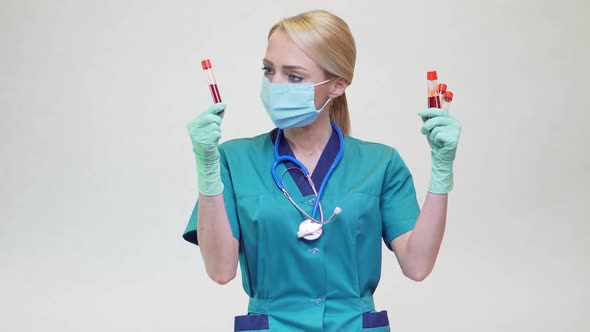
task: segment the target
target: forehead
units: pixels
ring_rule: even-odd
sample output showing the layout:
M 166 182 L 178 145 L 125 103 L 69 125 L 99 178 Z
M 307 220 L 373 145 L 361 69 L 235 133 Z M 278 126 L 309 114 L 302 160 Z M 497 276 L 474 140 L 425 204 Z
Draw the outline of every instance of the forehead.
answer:
M 320 68 L 311 58 L 307 56 L 303 50 L 294 42 L 286 32 L 280 29 L 276 29 L 272 34 L 268 40 L 268 46 L 267 46 L 265 58 L 273 63 L 273 65 L 279 67 L 284 65 L 289 66 L 291 65 L 302 66 L 310 70 L 319 70 Z

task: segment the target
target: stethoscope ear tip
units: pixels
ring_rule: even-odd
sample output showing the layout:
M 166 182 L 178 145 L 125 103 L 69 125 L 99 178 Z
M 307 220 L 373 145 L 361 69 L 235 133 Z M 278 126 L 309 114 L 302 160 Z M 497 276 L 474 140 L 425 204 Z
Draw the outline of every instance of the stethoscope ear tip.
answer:
M 336 207 L 334 210 L 334 214 L 338 215 L 339 214 L 343 211 L 342 210 L 340 207 Z

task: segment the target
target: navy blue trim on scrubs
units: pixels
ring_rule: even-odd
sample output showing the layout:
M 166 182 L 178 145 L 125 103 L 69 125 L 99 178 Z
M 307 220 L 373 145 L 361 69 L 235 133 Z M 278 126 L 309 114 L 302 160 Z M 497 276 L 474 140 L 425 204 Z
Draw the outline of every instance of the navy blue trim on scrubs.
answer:
M 263 314 L 257 315 L 259 314 L 248 314 L 250 315 L 239 316 L 235 316 L 234 321 L 234 331 L 249 331 L 256 330 L 256 331 L 260 330 L 269 329 L 268 316 Z
M 332 129 L 332 133 L 326 146 L 323 151 L 317 164 L 312 174 L 312 180 L 318 190 L 330 167 L 334 161 L 338 153 L 339 147 L 339 141 L 337 132 Z M 298 188 L 302 196 L 313 195 L 313 191 L 309 185 L 304 175 L 300 171 L 294 170 L 296 171 L 289 171 L 290 176 L 292 177 Z M 296 158 L 291 148 L 283 135 L 281 138 L 279 149 L 279 156 L 286 155 Z M 274 146 L 279 128 L 276 128 L 269 133 Z M 284 163 L 287 168 L 296 167 L 296 165 L 289 161 Z
M 382 310 L 384 311 L 376 312 L 369 312 L 363 313 L 362 320 L 363 318 L 363 323 L 362 327 L 365 328 L 371 328 L 389 326 L 388 316 L 386 310 Z

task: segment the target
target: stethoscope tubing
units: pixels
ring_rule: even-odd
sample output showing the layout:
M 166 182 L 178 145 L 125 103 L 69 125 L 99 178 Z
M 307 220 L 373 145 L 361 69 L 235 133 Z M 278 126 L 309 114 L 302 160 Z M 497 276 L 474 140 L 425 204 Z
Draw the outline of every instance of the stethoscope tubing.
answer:
M 278 151 L 279 149 L 280 140 L 282 133 L 282 129 L 279 129 L 275 142 L 274 150 L 275 160 L 271 168 L 271 173 L 276 185 L 285 195 L 298 210 L 308 217 L 310 216 L 297 206 L 287 192 L 281 180 L 277 174 L 276 169 L 280 163 L 290 161 L 300 168 L 306 178 L 312 183 L 309 171 L 300 161 L 293 157 L 289 156 L 280 156 Z M 323 180 L 319 190 L 316 195 L 313 211 L 310 219 L 315 220 L 315 217 L 320 206 L 320 200 L 326 186 L 328 180 L 340 162 L 341 161 L 344 149 L 344 138 L 342 133 L 335 123 L 331 122 L 332 127 L 337 133 L 339 140 L 339 147 L 338 152 L 335 158 L 327 172 Z M 319 222 L 323 224 L 330 221 L 334 216 L 334 215 L 326 221 Z M 315 194 L 315 188 L 312 187 Z
M 333 127 L 338 135 L 339 141 L 339 149 L 334 161 L 331 165 L 323 180 L 318 193 L 317 199 L 315 203 L 312 215 L 315 218 L 320 201 L 320 197 L 321 197 L 324 191 L 327 181 L 330 177 L 341 160 L 342 158 L 344 146 L 344 140 L 342 132 L 339 129 L 333 122 L 331 122 Z

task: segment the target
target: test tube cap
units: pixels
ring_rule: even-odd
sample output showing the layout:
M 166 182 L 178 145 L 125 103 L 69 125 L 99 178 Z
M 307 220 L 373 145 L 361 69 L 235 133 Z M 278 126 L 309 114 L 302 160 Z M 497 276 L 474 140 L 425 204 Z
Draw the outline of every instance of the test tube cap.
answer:
M 437 80 L 437 72 L 435 71 L 428 71 L 427 74 L 427 80 Z
M 211 59 L 206 59 L 201 61 L 202 69 L 204 70 L 212 68 L 212 66 L 210 60 Z
M 444 98 L 448 98 L 452 100 L 453 98 L 453 92 L 449 91 L 446 91 L 444 94 Z
M 439 83 L 438 85 L 438 89 L 439 91 L 443 91 L 443 92 L 447 90 L 447 85 L 443 83 Z

